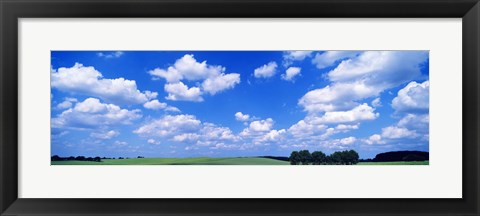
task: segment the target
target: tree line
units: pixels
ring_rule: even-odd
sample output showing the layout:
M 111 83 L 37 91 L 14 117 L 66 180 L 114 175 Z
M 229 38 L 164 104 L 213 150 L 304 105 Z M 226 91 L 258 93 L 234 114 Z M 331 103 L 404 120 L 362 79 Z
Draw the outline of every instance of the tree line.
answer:
M 79 156 L 73 157 L 75 156 L 65 157 L 61 157 L 57 155 L 55 155 L 51 157 L 51 161 L 74 161 L 72 160 L 79 161 L 89 161 L 98 162 L 102 162 L 102 159 L 116 159 L 114 156 L 113 158 L 107 157 L 98 157 L 100 156 L 92 157 Z M 128 157 L 118 157 L 118 159 L 131 159 Z M 139 156 L 136 158 L 144 158 L 143 156 Z
M 359 160 L 359 156 L 357 152 L 353 150 L 348 150 L 335 152 L 329 155 L 327 155 L 320 151 L 315 151 L 311 153 L 307 150 L 301 150 L 299 151 L 293 151 L 290 156 L 289 159 L 291 165 L 350 165 L 357 164 Z
M 103 158 L 96 156 L 98 157 L 89 157 L 81 156 L 73 157 L 75 156 L 65 157 L 61 157 L 57 155 L 55 155 L 51 157 L 51 161 L 69 161 L 73 160 L 80 161 L 88 161 L 101 162 L 101 159 Z M 106 159 L 105 157 L 104 159 Z

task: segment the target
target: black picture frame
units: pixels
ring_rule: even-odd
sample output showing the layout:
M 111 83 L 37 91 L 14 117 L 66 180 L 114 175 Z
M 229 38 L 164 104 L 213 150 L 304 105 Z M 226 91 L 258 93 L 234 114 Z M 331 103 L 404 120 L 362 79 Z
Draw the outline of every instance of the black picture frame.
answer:
M 479 108 L 480 12 L 480 5 L 477 0 L 144 0 L 140 1 L 129 0 L 0 0 L 1 29 L 0 92 L 0 215 L 170 215 L 480 215 L 479 200 L 479 125 Z M 18 198 L 18 58 L 18 18 L 66 18 L 79 17 L 102 18 L 167 17 L 212 17 L 217 18 L 236 17 L 285 18 L 306 17 L 361 17 L 382 18 L 397 17 L 420 18 L 462 18 L 462 40 L 463 58 L 462 63 L 463 135 L 463 185 L 463 198 L 459 199 L 22 199 Z

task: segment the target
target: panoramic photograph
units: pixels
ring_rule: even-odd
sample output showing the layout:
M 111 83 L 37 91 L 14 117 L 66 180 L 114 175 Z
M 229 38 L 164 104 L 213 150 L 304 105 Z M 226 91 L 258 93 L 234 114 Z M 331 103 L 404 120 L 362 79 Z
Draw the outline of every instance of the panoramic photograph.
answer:
M 420 50 L 405 51 L 349 50 L 207 51 L 51 51 L 51 165 L 429 165 L 429 52 Z

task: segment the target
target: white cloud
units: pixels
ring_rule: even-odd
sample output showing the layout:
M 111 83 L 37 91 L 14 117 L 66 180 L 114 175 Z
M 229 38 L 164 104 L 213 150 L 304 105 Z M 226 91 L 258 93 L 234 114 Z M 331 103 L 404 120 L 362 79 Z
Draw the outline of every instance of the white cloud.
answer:
M 418 77 L 421 75 L 420 68 L 420 64 L 426 61 L 428 57 L 428 52 L 414 51 L 368 51 L 360 54 L 347 60 L 342 61 L 334 70 L 330 71 L 327 75 L 332 84 L 322 88 L 312 90 L 305 94 L 299 101 L 299 105 L 303 106 L 306 111 L 311 112 L 321 112 L 345 109 L 349 109 L 357 104 L 356 101 L 372 97 L 377 96 L 386 89 L 392 88 Z
M 272 61 L 267 64 L 255 69 L 254 72 L 254 76 L 257 78 L 268 78 L 274 76 L 276 72 L 277 64 L 277 63 Z
M 368 145 L 379 144 L 385 144 L 385 143 L 382 139 L 381 135 L 377 134 L 375 134 L 371 135 L 368 139 L 366 139 L 362 141 L 368 144 Z
M 68 68 L 62 67 L 52 71 L 51 76 L 51 87 L 66 92 L 76 94 L 80 94 L 100 98 L 109 103 L 122 104 L 138 104 L 146 102 L 154 96 L 156 96 L 155 92 L 146 91 L 142 93 L 137 88 L 136 82 L 133 80 L 128 80 L 123 78 L 111 79 L 103 78 L 103 75 L 93 67 L 86 67 L 79 63 L 75 63 L 74 67 Z
M 307 119 L 310 119 L 312 122 L 324 124 L 345 123 L 356 122 L 368 120 L 372 120 L 376 119 L 379 115 L 379 113 L 374 113 L 375 109 L 369 106 L 369 105 L 365 103 L 356 107 L 351 110 L 345 111 L 337 111 L 325 112 L 324 116 L 319 117 L 313 116 L 307 116 Z
M 101 103 L 98 99 L 94 98 L 88 98 L 82 102 L 77 103 L 74 107 L 64 111 L 56 117 L 52 119 L 52 127 L 62 128 L 66 127 L 81 128 L 92 128 L 107 125 L 130 124 L 134 120 L 141 118 L 140 110 L 137 109 L 133 110 L 122 109 L 114 104 L 107 104 Z
M 166 105 L 168 104 L 160 102 L 157 100 L 151 100 L 153 101 L 146 102 L 143 106 L 148 109 L 158 110 L 159 109 L 164 109 L 168 106 Z
M 190 81 L 201 80 L 221 75 L 225 70 L 223 66 L 208 65 L 206 60 L 202 62 L 197 62 L 193 55 L 188 54 L 177 60 L 176 61 L 173 66 L 168 67 L 166 70 L 157 68 L 148 72 L 155 77 L 159 77 L 163 78 L 167 80 L 167 82 L 174 83 L 185 79 Z
M 371 104 L 374 108 L 375 107 L 381 107 L 382 105 L 380 98 L 377 98 L 375 99 L 371 102 Z
M 120 134 L 119 132 L 114 130 L 109 130 L 111 131 L 99 132 L 92 132 L 90 135 L 91 137 L 99 139 L 110 139 L 119 135 Z
M 332 65 L 336 62 L 343 59 L 353 57 L 359 54 L 361 52 L 355 51 L 328 51 L 321 53 L 317 53 L 312 61 L 312 63 L 316 65 L 317 68 L 322 69 L 328 67 Z
M 153 121 L 144 125 L 133 131 L 136 134 L 144 136 L 168 137 L 180 134 L 196 132 L 201 126 L 201 121 L 196 119 L 196 117 L 192 115 L 166 115 L 159 119 Z
M 185 140 L 192 141 L 197 140 L 200 136 L 198 134 L 192 133 L 185 133 L 183 134 L 175 135 L 172 140 L 176 142 L 182 142 L 187 141 Z
M 214 124 L 206 122 L 203 123 L 194 116 L 192 115 L 176 115 L 174 116 L 168 115 L 142 126 L 133 132 L 137 134 L 146 137 L 158 137 L 181 143 L 187 142 L 194 143 L 199 146 L 211 146 L 228 141 L 233 143 L 241 139 L 238 136 L 234 135 L 230 129 L 225 127 L 220 127 Z
M 343 138 L 339 140 L 339 143 L 343 145 L 349 145 L 354 143 L 355 141 L 356 143 L 356 138 L 354 137 L 346 137 L 348 138 Z
M 340 130 L 348 130 L 357 129 L 359 128 L 359 124 L 351 125 L 340 124 L 336 126 L 335 129 Z
M 306 58 L 311 56 L 313 52 L 314 51 L 285 51 L 283 55 L 283 63 L 285 67 L 287 67 L 293 63 L 295 61 L 302 61 Z
M 126 146 L 129 144 L 127 142 L 123 141 L 118 141 L 118 140 L 114 142 L 113 145 L 119 147 Z
M 181 111 L 177 108 L 172 106 L 168 106 L 166 103 L 160 102 L 156 99 L 145 103 L 143 106 L 148 109 L 157 110 L 164 109 L 162 110 L 174 112 L 179 112 Z
M 284 129 L 280 129 L 282 130 L 272 130 L 267 133 L 261 137 L 261 138 L 257 140 L 256 144 L 270 142 L 276 142 L 282 139 L 287 130 Z
M 399 91 L 397 96 L 392 101 L 392 107 L 397 111 L 405 112 L 412 111 L 428 111 L 429 107 L 429 81 L 422 82 L 424 83 L 411 82 L 405 87 Z
M 204 122 L 203 127 L 200 131 L 201 137 L 202 140 L 207 141 L 227 141 L 225 140 L 232 141 L 236 141 L 240 139 L 238 136 L 234 135 L 232 131 L 229 128 L 216 126 L 215 124 L 209 123 L 205 123 Z
M 234 114 L 236 115 L 235 116 L 236 120 L 241 121 L 248 121 L 250 118 L 251 117 L 247 114 L 243 114 L 242 112 L 238 112 Z
M 210 93 L 212 95 L 214 95 L 219 92 L 229 89 L 233 88 L 236 84 L 240 83 L 240 75 L 236 73 L 231 73 L 229 74 L 222 74 L 218 76 L 210 78 L 207 78 L 202 84 L 203 91 Z
M 148 144 L 153 145 L 158 145 L 162 143 L 159 141 L 154 140 L 156 139 L 148 139 L 147 142 Z
M 305 120 L 300 120 L 300 121 L 293 125 L 288 129 L 289 134 L 297 138 L 302 138 L 311 137 L 315 135 L 321 135 L 325 133 L 327 128 L 327 126 L 322 124 L 312 124 L 312 123 Z
M 165 86 L 165 90 L 167 91 L 167 86 L 172 89 L 172 85 L 176 87 L 181 87 L 181 93 L 169 92 L 168 99 L 175 100 L 198 101 L 203 101 L 200 96 L 205 92 L 214 95 L 225 90 L 234 88 L 234 86 L 240 83 L 240 74 L 236 73 L 225 73 L 226 69 L 225 67 L 213 65 L 208 65 L 206 61 L 201 62 L 197 62 L 193 55 L 188 55 L 188 54 L 177 60 L 174 64 L 166 69 L 157 68 L 148 72 L 155 78 L 163 78 L 168 82 Z M 182 80 L 195 81 L 203 81 L 199 87 L 192 87 L 190 88 L 183 83 Z M 183 97 L 179 96 L 188 90 L 190 90 L 189 94 L 195 95 L 193 96 Z
M 250 130 L 253 132 L 265 132 L 271 130 L 272 127 L 274 122 L 273 123 L 273 119 L 269 118 L 265 120 L 260 120 L 251 122 L 249 126 L 249 130 Z
M 349 137 L 339 139 L 335 139 L 327 140 L 320 142 L 320 145 L 326 148 L 333 149 L 339 149 L 341 150 L 351 148 L 350 146 L 356 142 L 357 142 L 357 138 L 351 136 Z
M 184 83 L 180 82 L 177 83 L 171 83 L 165 84 L 164 88 L 168 95 L 166 98 L 167 100 L 180 101 L 190 101 L 199 102 L 203 101 L 202 93 L 200 89 L 201 88 L 195 87 L 188 88 Z
M 390 126 L 382 129 L 382 134 L 381 136 L 386 138 L 393 139 L 408 138 L 412 138 L 417 137 L 417 133 L 414 131 L 409 130 L 405 128 L 394 126 Z
M 72 107 L 73 103 L 76 103 L 77 101 L 77 99 L 75 98 L 64 98 L 66 99 L 62 102 L 58 104 L 57 104 L 56 108 L 59 109 L 67 109 L 71 107 Z
M 125 54 L 121 51 L 117 51 L 115 52 L 111 52 L 107 53 L 101 52 L 97 53 L 97 56 L 99 57 L 108 58 L 106 59 L 114 58 L 118 58 Z
M 181 112 L 181 110 L 176 107 L 172 106 L 167 106 L 165 109 L 165 111 L 174 112 Z
M 425 114 L 421 115 L 417 114 L 407 114 L 399 121 L 397 125 L 401 127 L 405 127 L 406 128 L 415 130 L 418 132 L 420 131 L 424 133 L 428 133 L 429 127 L 429 114 Z
M 289 67 L 286 71 L 286 73 L 284 74 L 282 74 L 282 79 L 289 81 L 290 81 L 296 76 L 300 74 L 301 70 L 301 68 L 299 67 Z

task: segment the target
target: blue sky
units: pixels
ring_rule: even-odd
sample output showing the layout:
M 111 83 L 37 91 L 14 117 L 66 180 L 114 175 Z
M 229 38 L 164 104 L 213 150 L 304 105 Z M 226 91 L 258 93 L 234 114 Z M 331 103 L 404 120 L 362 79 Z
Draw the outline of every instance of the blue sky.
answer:
M 381 152 L 401 150 L 429 151 L 429 55 L 427 51 L 51 51 L 51 57 L 51 154 L 63 156 L 150 157 L 199 157 L 260 156 L 265 155 L 288 156 L 292 150 L 320 150 L 326 153 L 354 148 L 362 158 L 370 158 Z

